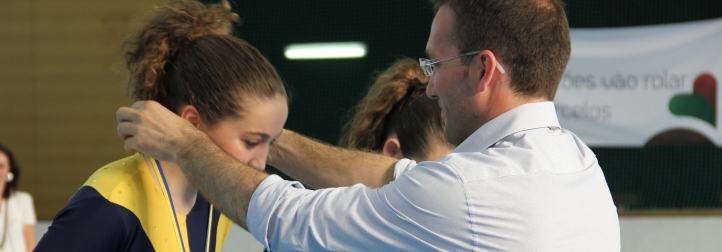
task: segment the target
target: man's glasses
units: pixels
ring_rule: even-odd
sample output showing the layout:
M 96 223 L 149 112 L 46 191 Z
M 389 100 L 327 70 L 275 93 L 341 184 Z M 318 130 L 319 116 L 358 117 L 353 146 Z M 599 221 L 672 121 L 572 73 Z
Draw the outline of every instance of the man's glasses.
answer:
M 419 59 L 419 63 L 424 72 L 427 76 L 431 76 L 433 73 L 434 68 L 438 65 L 437 64 L 443 61 L 449 60 L 465 56 L 478 55 L 481 51 L 482 50 L 478 50 L 476 51 L 475 51 L 459 54 L 455 56 L 452 56 L 439 59 L 433 60 L 422 58 Z M 497 61 L 496 66 L 502 74 L 505 74 L 505 71 Z

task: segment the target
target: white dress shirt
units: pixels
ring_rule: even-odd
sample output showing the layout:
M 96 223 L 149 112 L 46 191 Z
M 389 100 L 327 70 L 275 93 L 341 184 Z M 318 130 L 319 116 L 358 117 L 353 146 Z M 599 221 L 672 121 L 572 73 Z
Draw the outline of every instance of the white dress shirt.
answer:
M 349 187 L 315 190 L 307 190 L 298 182 L 283 181 L 279 176 L 270 176 L 258 186 L 250 202 L 247 223 L 251 233 L 268 249 L 274 251 L 480 251 L 619 251 L 621 247 L 618 218 L 605 178 L 593 152 L 571 132 L 560 128 L 552 101 L 522 105 L 509 111 L 488 122 L 471 135 L 450 154 L 436 161 L 416 164 L 405 158 L 396 164 L 396 180 L 381 188 L 368 188 L 360 184 Z

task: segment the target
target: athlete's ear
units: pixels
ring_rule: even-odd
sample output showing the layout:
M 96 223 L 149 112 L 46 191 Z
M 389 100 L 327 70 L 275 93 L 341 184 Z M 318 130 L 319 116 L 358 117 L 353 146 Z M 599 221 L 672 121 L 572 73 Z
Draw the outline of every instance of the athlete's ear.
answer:
M 391 138 L 387 139 L 383 146 L 382 153 L 384 155 L 392 157 L 398 157 L 398 155 L 401 155 L 400 144 L 399 140 L 396 138 Z
M 194 106 L 190 105 L 186 105 L 181 109 L 180 116 L 185 119 L 187 120 L 197 128 L 203 123 L 201 119 L 200 115 L 198 111 Z

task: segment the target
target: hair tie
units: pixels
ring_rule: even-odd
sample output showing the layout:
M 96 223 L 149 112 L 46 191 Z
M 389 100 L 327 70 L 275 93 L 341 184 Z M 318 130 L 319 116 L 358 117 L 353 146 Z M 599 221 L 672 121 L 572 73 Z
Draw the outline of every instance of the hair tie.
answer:
M 417 91 L 420 90 L 425 89 L 427 86 L 428 82 L 425 83 L 420 81 L 418 78 L 414 78 L 415 85 L 413 85 L 413 90 Z

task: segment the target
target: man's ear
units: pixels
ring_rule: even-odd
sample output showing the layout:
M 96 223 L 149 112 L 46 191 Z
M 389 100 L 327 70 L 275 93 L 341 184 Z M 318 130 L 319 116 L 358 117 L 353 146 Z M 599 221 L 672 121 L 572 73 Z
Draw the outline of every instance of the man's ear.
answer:
M 384 155 L 392 157 L 396 157 L 401 154 L 400 147 L 400 143 L 398 139 L 396 138 L 390 138 L 385 141 L 385 142 L 383 146 L 382 153 Z
M 194 106 L 190 105 L 186 105 L 181 109 L 180 116 L 185 119 L 187 120 L 197 128 L 199 127 L 199 126 L 202 122 L 200 115 L 198 111 Z
M 490 50 L 485 50 L 476 56 L 479 60 L 480 64 L 478 68 L 478 87 L 477 91 L 482 92 L 487 89 L 492 82 L 492 78 L 496 75 L 496 60 L 495 56 Z

